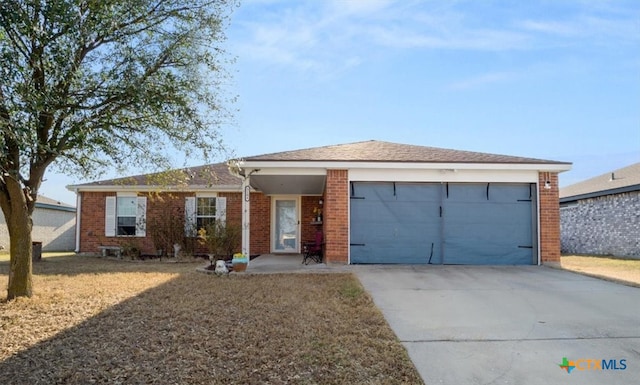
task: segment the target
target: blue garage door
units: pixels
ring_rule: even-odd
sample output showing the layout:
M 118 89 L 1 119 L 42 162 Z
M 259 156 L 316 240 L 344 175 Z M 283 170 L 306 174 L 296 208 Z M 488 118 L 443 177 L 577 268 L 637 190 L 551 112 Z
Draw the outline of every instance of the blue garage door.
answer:
M 353 182 L 351 186 L 350 227 L 350 242 L 351 264 L 535 264 L 535 235 L 533 191 L 535 184 L 420 183 L 358 182 Z
M 440 216 L 441 184 L 377 183 L 367 183 L 361 182 L 352 184 L 350 225 L 351 263 L 366 263 L 427 264 L 431 258 L 431 263 L 440 263 Z
M 449 184 L 443 202 L 443 264 L 533 264 L 535 260 L 533 251 L 532 188 L 529 184 L 520 185 L 502 184 Z

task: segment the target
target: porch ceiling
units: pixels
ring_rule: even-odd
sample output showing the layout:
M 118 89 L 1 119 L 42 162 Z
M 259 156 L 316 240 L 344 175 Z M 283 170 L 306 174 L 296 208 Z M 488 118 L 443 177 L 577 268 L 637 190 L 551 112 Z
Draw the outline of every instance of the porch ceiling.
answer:
M 252 187 L 268 195 L 286 194 L 305 195 L 322 195 L 324 191 L 326 175 L 252 175 L 250 181 Z

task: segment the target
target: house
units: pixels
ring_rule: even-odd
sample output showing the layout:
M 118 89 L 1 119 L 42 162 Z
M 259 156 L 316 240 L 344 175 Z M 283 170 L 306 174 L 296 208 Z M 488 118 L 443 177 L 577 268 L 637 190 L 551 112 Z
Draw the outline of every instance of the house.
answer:
M 563 253 L 606 255 L 640 257 L 640 162 L 560 189 L 561 237 L 561 248 Z
M 75 230 L 76 210 L 73 206 L 39 195 L 36 202 L 32 218 L 33 219 L 32 238 L 34 242 L 42 242 L 42 251 L 73 251 L 75 246 Z M 4 215 L 0 215 L 0 246 L 9 249 L 9 235 Z
M 535 264 L 559 261 L 560 255 L 558 188 L 558 173 L 570 169 L 570 163 L 376 141 L 365 141 L 254 156 L 238 161 L 173 171 L 169 175 L 151 174 L 70 186 L 79 195 L 77 245 L 78 252 L 96 252 L 102 245 L 136 243 L 143 252 L 153 253 L 152 224 L 161 224 L 163 218 L 182 221 L 171 226 L 187 235 L 184 240 L 186 247 L 193 233 L 192 229 L 217 218 L 242 227 L 242 251 L 250 255 L 273 253 L 296 254 L 301 252 L 301 242 L 313 239 L 318 230 L 323 231 L 325 244 L 324 254 L 326 262 L 358 264 Z

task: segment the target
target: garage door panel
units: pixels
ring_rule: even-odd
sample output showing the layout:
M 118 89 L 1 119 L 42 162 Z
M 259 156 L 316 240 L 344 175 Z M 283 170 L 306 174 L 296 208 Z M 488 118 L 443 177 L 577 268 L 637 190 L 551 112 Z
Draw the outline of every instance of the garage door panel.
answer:
M 533 260 L 532 239 L 532 217 L 529 185 L 479 184 L 452 184 L 448 186 L 449 194 L 444 201 L 443 220 L 444 232 L 444 264 L 531 264 Z
M 355 183 L 352 188 L 350 237 L 351 245 L 351 263 L 400 263 L 404 264 L 427 263 L 431 254 L 432 244 L 439 246 L 439 185 L 387 183 Z

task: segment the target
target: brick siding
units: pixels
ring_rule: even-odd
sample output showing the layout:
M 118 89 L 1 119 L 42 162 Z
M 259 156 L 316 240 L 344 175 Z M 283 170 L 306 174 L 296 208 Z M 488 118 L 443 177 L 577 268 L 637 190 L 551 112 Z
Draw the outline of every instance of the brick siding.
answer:
M 324 200 L 323 205 L 319 205 L 319 201 L 324 198 L 320 196 L 302 196 L 301 201 L 301 238 L 302 242 L 315 242 L 315 235 L 318 230 L 324 231 L 322 224 L 317 224 L 317 217 L 314 213 L 314 208 L 320 208 L 324 213 Z
M 539 175 L 539 204 L 540 220 L 540 251 L 542 263 L 560 263 L 560 223 L 559 204 L 558 173 L 553 173 L 541 172 Z M 550 181 L 551 189 L 545 189 L 544 187 L 547 180 Z
M 348 205 L 349 196 L 348 175 L 348 170 L 327 170 L 327 174 L 324 210 L 325 248 L 325 258 L 328 263 L 347 263 L 349 246 L 348 239 L 349 230 Z
M 270 249 L 271 199 L 262 193 L 250 193 L 250 251 L 251 255 L 266 254 L 270 253 Z
M 137 195 L 147 197 L 146 226 L 146 237 L 105 237 L 105 204 L 107 196 L 116 196 L 116 192 L 81 192 L 80 226 L 78 230 L 80 237 L 80 253 L 97 253 L 100 245 L 132 245 L 140 249 L 142 254 L 155 254 L 155 247 L 152 235 L 152 225 L 171 217 L 178 220 L 174 222 L 176 227 L 184 230 L 185 204 L 185 197 L 196 195 L 190 192 L 154 193 L 141 193 Z M 227 222 L 231 224 L 241 224 L 241 193 L 220 193 L 219 196 L 227 198 Z M 195 253 L 206 253 L 205 248 L 199 245 L 194 241 Z M 256 235 L 255 240 L 256 244 L 260 245 L 260 237 Z M 238 249 L 242 248 L 239 243 Z
M 560 209 L 561 227 L 561 244 L 563 253 L 605 255 L 640 257 L 640 191 L 635 191 L 580 200 Z
M 142 254 L 155 254 L 156 247 L 152 235 L 153 224 L 164 220 L 170 216 L 175 219 L 178 227 L 184 229 L 184 216 L 185 198 L 195 194 L 178 192 L 170 193 L 141 193 L 137 196 L 147 196 L 146 225 L 146 237 L 129 236 L 125 237 L 120 236 L 106 237 L 105 232 L 105 202 L 107 196 L 116 196 L 116 192 L 81 192 L 80 235 L 80 253 L 94 253 L 99 252 L 98 246 L 103 245 L 136 246 Z M 205 253 L 204 248 L 195 245 L 197 253 Z

